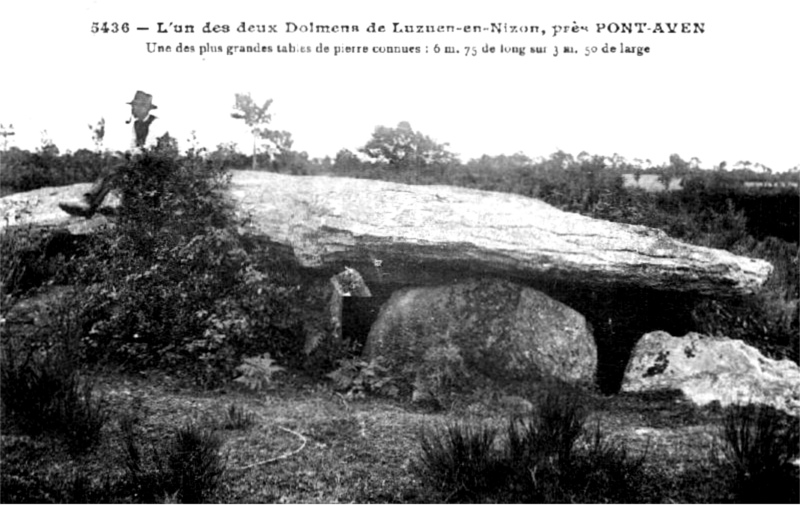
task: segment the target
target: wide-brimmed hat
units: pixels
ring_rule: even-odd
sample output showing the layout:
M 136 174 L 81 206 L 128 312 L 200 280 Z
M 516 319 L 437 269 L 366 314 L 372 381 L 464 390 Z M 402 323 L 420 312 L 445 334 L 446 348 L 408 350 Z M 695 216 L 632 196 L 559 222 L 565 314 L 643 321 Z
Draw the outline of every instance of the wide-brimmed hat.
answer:
M 152 103 L 152 95 L 149 94 L 142 91 L 137 91 L 134 98 L 131 102 L 128 102 L 129 105 L 139 104 L 140 105 L 145 105 L 152 109 L 157 109 L 157 106 Z

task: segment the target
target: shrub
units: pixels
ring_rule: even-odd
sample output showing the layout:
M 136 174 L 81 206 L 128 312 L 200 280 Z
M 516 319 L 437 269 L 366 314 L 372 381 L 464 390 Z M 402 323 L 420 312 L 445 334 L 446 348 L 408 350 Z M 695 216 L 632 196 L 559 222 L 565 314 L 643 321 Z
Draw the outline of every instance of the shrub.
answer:
M 585 425 L 587 414 L 584 398 L 576 391 L 564 389 L 547 392 L 538 403 L 538 409 L 523 418 L 515 417 L 508 420 L 502 447 L 494 448 L 496 430 L 483 426 L 453 424 L 442 430 L 421 436 L 421 454 L 416 470 L 426 484 L 446 494 L 448 500 L 456 496 L 472 500 L 519 502 L 628 502 L 648 499 L 641 495 L 645 482 L 644 465 L 647 453 L 633 458 L 626 448 L 606 438 L 598 426 L 586 441 Z
M 19 191 L 27 191 L 49 186 L 59 186 L 82 182 L 89 182 L 95 179 L 107 161 L 107 155 L 82 149 L 78 150 L 73 154 L 60 154 L 58 148 L 52 144 L 42 146 L 36 153 L 14 147 L 3 153 L 3 167 L 0 171 L 0 185 L 4 190 Z
M 178 243 L 185 237 L 191 238 L 211 228 L 224 228 L 234 222 L 233 204 L 225 198 L 223 191 L 229 183 L 230 176 L 221 165 L 205 161 L 196 153 L 190 153 L 186 158 L 181 159 L 159 150 L 150 151 L 120 166 L 114 182 L 121 195 L 121 205 L 118 211 L 117 227 L 120 239 L 127 241 L 126 246 L 141 256 L 151 258 L 160 251 L 158 246 L 160 242 L 173 240 Z
M 389 396 L 396 396 L 399 392 L 398 388 L 393 383 L 393 378 L 389 374 L 389 369 L 383 365 L 384 358 L 378 357 L 368 362 L 360 359 L 340 359 L 338 368 L 325 376 L 332 380 L 336 390 L 344 391 L 349 397 L 362 398 L 367 394 L 381 394 Z
M 4 298 L 9 297 L 23 290 L 23 277 L 27 271 L 33 268 L 37 262 L 42 260 L 39 255 L 32 255 L 31 251 L 36 250 L 36 243 L 39 239 L 35 237 L 31 227 L 10 227 L 0 234 L 0 287 Z
M 11 226 L 0 232 L 0 291 L 3 295 L 2 307 L 7 308 L 15 298 L 46 284 L 66 280 L 70 270 L 68 260 L 81 249 L 80 239 L 70 234 L 67 230 L 42 228 L 29 225 L 24 226 Z
M 559 390 L 554 389 L 545 393 L 538 403 L 538 409 L 528 417 L 511 419 L 507 426 L 507 443 L 504 460 L 507 474 L 511 482 L 511 487 L 526 495 L 526 499 L 554 501 L 562 494 L 563 481 L 573 470 L 575 443 L 583 433 L 587 412 L 578 393 L 567 389 Z
M 79 375 L 76 371 L 59 362 L 59 358 L 46 357 L 4 358 L 2 374 L 2 396 L 4 408 L 20 428 L 29 435 L 35 436 L 44 433 L 53 433 L 62 437 L 71 453 L 76 454 L 89 449 L 97 443 L 100 432 L 108 417 L 104 400 L 94 396 L 92 383 Z
M 421 454 L 416 468 L 417 472 L 428 485 L 447 493 L 447 502 L 451 499 L 475 499 L 490 491 L 498 482 L 498 457 L 493 447 L 497 432 L 493 428 L 486 426 L 472 426 L 468 424 L 453 423 L 448 425 L 443 429 L 420 432 Z
M 268 352 L 261 356 L 249 357 L 244 358 L 243 363 L 235 369 L 241 374 L 235 381 L 245 385 L 250 389 L 256 391 L 266 390 L 273 385 L 273 380 L 272 375 L 285 370 L 285 368 L 277 365 Z
M 245 430 L 252 426 L 255 422 L 256 415 L 252 412 L 240 407 L 236 404 L 232 403 L 225 412 L 225 418 L 221 424 L 221 428 L 227 430 Z
M 751 240 L 740 244 L 734 252 L 769 261 L 776 268 L 762 290 L 753 296 L 742 299 L 718 300 L 705 300 L 695 308 L 693 316 L 699 331 L 711 335 L 719 335 L 742 340 L 757 348 L 766 355 L 775 359 L 788 358 L 800 363 L 800 349 L 797 344 L 800 333 L 800 281 L 800 253 L 797 246 L 772 237 L 758 242 Z
M 764 355 L 774 359 L 788 358 L 796 362 L 800 361 L 798 342 L 800 318 L 800 300 L 785 303 L 769 297 L 764 293 L 759 293 L 754 296 L 742 299 L 718 300 L 705 300 L 698 304 L 691 313 L 696 323 L 698 331 L 707 335 L 726 337 L 743 341 L 761 351 Z
M 129 251 L 121 250 L 111 266 L 110 275 L 94 293 L 90 309 L 97 322 L 93 337 L 99 348 L 107 352 L 104 358 L 138 367 L 193 365 L 187 369 L 199 377 L 213 380 L 216 368 L 231 372 L 237 357 L 224 353 L 229 340 L 247 331 L 247 321 L 228 300 L 236 286 L 236 280 L 227 278 L 225 262 L 237 253 L 230 237 L 221 231 L 204 234 L 173 249 L 159 249 L 161 257 L 149 260 L 130 255 Z
M 587 415 L 585 400 L 577 391 L 565 389 L 547 392 L 539 402 L 539 410 L 526 418 L 509 421 L 507 430 L 508 440 L 505 452 L 504 463 L 508 477 L 508 499 L 541 502 L 574 502 L 581 503 L 607 501 L 616 502 L 628 502 L 640 500 L 639 494 L 644 480 L 643 468 L 646 456 L 632 457 L 626 447 L 610 441 L 603 434 L 598 423 L 593 433 L 587 433 L 585 426 Z M 579 440 L 584 440 L 588 437 L 587 443 L 581 444 Z
M 573 463 L 568 482 L 564 487 L 563 493 L 568 501 L 580 503 L 602 502 L 627 503 L 638 501 L 648 501 L 641 492 L 645 482 L 644 464 L 647 457 L 647 451 L 637 457 L 631 455 L 626 446 L 612 442 L 602 433 L 599 422 L 592 434 L 587 449 L 577 453 Z
M 153 496 L 165 487 L 163 475 L 163 470 L 160 466 L 160 462 L 154 450 L 152 454 L 154 466 L 159 466 L 157 469 L 149 468 L 144 455 L 137 440 L 138 436 L 136 428 L 138 421 L 134 413 L 121 416 L 119 421 L 120 431 L 120 445 L 123 452 L 124 465 L 129 483 L 132 489 L 132 496 L 135 500 L 147 502 L 149 497 Z
M 280 274 L 261 273 L 263 249 L 247 240 L 239 231 L 244 223 L 236 217 L 224 193 L 229 177 L 220 166 L 191 153 L 184 160 L 155 149 L 121 167 L 116 181 L 123 196 L 116 227 L 99 240 L 91 254 L 85 258 L 87 277 L 102 281 L 87 306 L 94 325 L 91 338 L 98 350 L 97 357 L 133 368 L 167 367 L 187 373 L 205 387 L 230 379 L 243 357 L 271 352 L 286 340 L 297 342 L 301 318 L 291 307 L 297 289 L 282 284 Z M 90 265 L 102 261 L 106 267 L 102 273 Z M 275 356 L 283 361 L 282 353 L 276 351 Z
M 219 452 L 222 445 L 222 438 L 213 431 L 193 424 L 185 425 L 177 430 L 163 449 L 151 444 L 149 465 L 138 443 L 135 422 L 125 418 L 121 423 L 122 443 L 126 468 L 134 499 L 144 502 L 167 499 L 177 499 L 184 503 L 199 503 L 211 497 L 217 488 L 225 469 L 225 465 Z
M 546 452 L 557 455 L 559 464 L 565 471 L 570 468 L 573 448 L 576 440 L 582 435 L 584 430 L 583 426 L 588 413 L 582 397 L 578 391 L 568 389 L 558 390 L 547 391 L 542 400 L 538 403 L 539 409 L 537 419 L 536 433 L 544 440 L 542 449 Z
M 170 485 L 167 492 L 177 493 L 177 497 L 184 503 L 198 503 L 209 497 L 217 488 L 224 470 L 224 464 L 219 453 L 222 443 L 222 439 L 212 431 L 201 429 L 195 426 L 186 426 L 178 430 L 168 450 L 166 459 Z
M 732 406 L 726 413 L 723 421 L 722 432 L 725 453 L 735 475 L 735 493 L 738 500 L 746 502 L 797 502 L 800 494 L 797 468 L 792 464 L 800 455 L 800 426 L 797 418 L 782 413 L 772 407 L 749 404 Z
M 108 417 L 105 401 L 94 396 L 92 382 L 81 375 L 79 370 L 81 355 L 79 336 L 79 322 L 71 306 L 57 306 L 54 328 L 45 328 L 31 335 L 4 335 L 0 361 L 1 395 L 4 410 L 25 433 L 34 436 L 44 433 L 52 433 L 62 437 L 71 453 L 79 453 L 92 447 L 99 439 L 99 434 Z

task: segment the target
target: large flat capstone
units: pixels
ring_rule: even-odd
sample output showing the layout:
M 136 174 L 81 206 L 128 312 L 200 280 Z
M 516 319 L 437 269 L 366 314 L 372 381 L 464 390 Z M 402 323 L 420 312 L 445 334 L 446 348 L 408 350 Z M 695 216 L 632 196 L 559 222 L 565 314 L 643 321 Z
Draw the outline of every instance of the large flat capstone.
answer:
M 405 285 L 429 284 L 440 280 L 416 279 L 444 269 L 514 278 L 519 281 L 549 279 L 569 281 L 600 288 L 628 286 L 662 291 L 704 294 L 749 294 L 759 289 L 773 269 L 768 262 L 738 256 L 725 251 L 689 245 L 669 238 L 664 232 L 645 227 L 608 222 L 558 210 L 542 201 L 517 195 L 445 186 L 415 186 L 371 180 L 329 177 L 300 177 L 242 170 L 234 175 L 231 193 L 243 211 L 251 214 L 256 231 L 292 248 L 301 265 L 316 268 L 345 263 L 355 267 L 368 278 Z

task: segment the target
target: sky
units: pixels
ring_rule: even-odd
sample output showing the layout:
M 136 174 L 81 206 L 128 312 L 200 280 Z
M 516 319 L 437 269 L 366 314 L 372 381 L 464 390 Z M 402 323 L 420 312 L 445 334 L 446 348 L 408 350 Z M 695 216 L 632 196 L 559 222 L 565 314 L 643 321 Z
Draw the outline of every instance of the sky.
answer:
M 32 0 L 4 4 L 0 27 L 3 76 L 0 80 L 0 125 L 15 125 L 7 145 L 35 150 L 44 134 L 64 151 L 93 146 L 89 125 L 105 117 L 108 144 L 128 129 L 129 103 L 137 89 L 153 94 L 161 124 L 186 148 L 193 131 L 199 145 L 211 148 L 222 142 L 237 142 L 246 153 L 251 141 L 244 123 L 230 117 L 236 93 L 249 92 L 259 102 L 272 98 L 273 128 L 291 132 L 295 149 L 314 157 L 335 156 L 340 149 L 356 150 L 367 142 L 376 126 L 396 126 L 400 121 L 444 144 L 462 159 L 521 152 L 533 158 L 562 150 L 577 156 L 581 151 L 665 163 L 671 153 L 698 158 L 703 168 L 749 160 L 780 172 L 800 165 L 798 71 L 800 32 L 796 27 L 798 4 L 793 1 L 590 1 L 564 0 L 468 2 L 418 1 L 243 1 L 207 2 L 72 0 Z M 488 28 L 492 23 L 539 28 L 535 33 L 391 33 L 394 22 L 404 25 L 476 25 Z M 359 33 L 287 33 L 287 25 L 356 25 Z M 313 52 L 226 54 L 227 46 L 270 46 L 275 51 L 290 44 Z M 705 33 L 652 33 L 657 23 L 703 23 Z M 93 23 L 128 23 L 128 33 L 91 33 Z M 417 46 L 421 54 L 390 54 L 373 52 L 385 46 Z M 236 33 L 240 23 L 275 28 L 277 33 Z M 611 33 L 623 23 L 646 23 L 644 33 Z M 337 47 L 368 47 L 369 54 L 332 54 Z M 229 26 L 229 33 L 202 33 L 205 24 Z M 621 47 L 649 47 L 649 54 L 619 53 Z M 195 33 L 169 31 L 169 25 L 194 25 Z M 555 25 L 588 29 L 553 35 Z M 148 53 L 148 43 L 170 48 L 170 52 Z M 386 27 L 386 33 L 367 33 L 369 24 Z M 178 44 L 194 46 L 194 53 L 177 52 Z M 500 51 L 523 46 L 525 55 Z M 545 54 L 530 54 L 530 47 L 545 47 Z M 443 54 L 445 45 L 457 49 L 459 54 Z M 575 48 L 575 54 L 563 54 L 563 46 Z M 223 51 L 198 52 L 206 45 Z M 319 45 L 329 48 L 328 54 L 315 52 Z M 605 46 L 616 48 L 616 53 L 602 53 Z M 157 33 L 161 22 L 169 33 Z

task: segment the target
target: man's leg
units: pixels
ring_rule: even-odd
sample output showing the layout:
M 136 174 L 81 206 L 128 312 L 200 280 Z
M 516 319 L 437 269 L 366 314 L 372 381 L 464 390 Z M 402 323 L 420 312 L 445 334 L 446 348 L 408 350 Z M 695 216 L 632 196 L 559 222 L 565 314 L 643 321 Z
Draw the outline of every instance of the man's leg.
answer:
M 98 178 L 90 191 L 85 194 L 85 199 L 88 205 L 90 213 L 94 214 L 103 202 L 113 186 L 114 172 L 109 172 Z
M 118 166 L 113 166 L 98 178 L 95 182 L 90 191 L 84 194 L 85 205 L 67 203 L 63 204 L 59 204 L 60 208 L 69 214 L 89 218 L 93 216 L 113 187 L 117 176 L 117 170 Z

